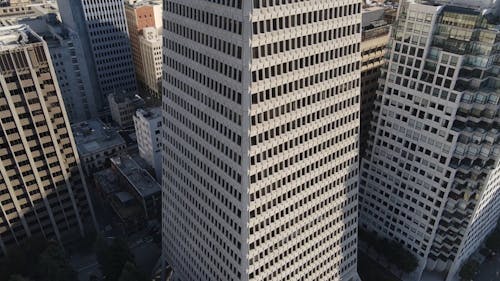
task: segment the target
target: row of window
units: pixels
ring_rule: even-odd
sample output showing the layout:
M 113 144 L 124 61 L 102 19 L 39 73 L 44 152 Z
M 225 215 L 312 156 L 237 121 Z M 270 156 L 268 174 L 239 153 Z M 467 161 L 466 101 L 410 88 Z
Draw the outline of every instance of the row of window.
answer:
M 338 97 L 344 93 L 346 93 L 352 89 L 355 88 L 356 82 L 351 80 L 340 85 L 335 86 L 305 97 L 294 100 L 290 102 L 255 115 L 255 114 L 251 116 L 251 124 L 255 125 L 272 120 L 281 116 L 288 114 L 305 107 L 309 107 L 318 103 L 329 102 L 329 98 Z M 271 95 L 268 99 L 271 97 L 276 97 Z
M 164 13 L 167 12 L 199 22 L 205 25 L 214 27 L 233 33 L 241 35 L 242 33 L 242 22 L 223 16 L 199 9 L 198 9 L 181 4 L 168 1 L 164 4 Z
M 358 4 L 354 4 L 321 10 L 317 10 L 303 13 L 276 18 L 255 22 L 253 22 L 253 33 L 255 35 L 294 27 L 313 23 L 317 24 L 320 22 L 350 16 L 361 13 L 361 5 L 359 2 Z
M 291 93 L 295 91 L 302 90 L 307 87 L 323 83 L 329 80 L 334 80 L 341 76 L 346 75 L 352 72 L 359 70 L 359 61 L 350 63 L 327 70 L 323 72 L 306 77 L 293 81 L 284 84 L 278 85 L 270 89 L 265 90 L 258 93 L 252 93 L 252 104 L 257 104 L 268 100 L 272 98 Z M 359 87 L 359 78 L 356 81 L 356 87 Z
M 225 85 L 228 83 L 222 83 L 214 79 L 207 75 L 173 59 L 169 55 L 164 62 L 166 67 L 169 67 L 173 70 L 172 73 L 181 74 L 186 77 L 191 79 L 200 84 L 224 97 L 230 99 L 236 103 L 241 104 L 242 95 L 241 92 L 234 90 L 231 86 Z M 172 75 L 168 68 L 164 72 L 164 80 L 168 79 L 167 77 Z
M 229 212 L 219 210 L 221 204 L 213 202 L 205 193 L 206 190 L 217 191 L 214 187 L 208 184 L 204 177 L 199 175 L 190 165 L 186 163 L 173 151 L 167 150 L 168 159 L 166 166 L 173 174 L 167 174 L 166 179 L 171 183 L 166 187 L 170 189 L 166 204 L 170 210 L 166 220 L 172 220 L 166 224 L 170 226 L 167 231 L 172 232 L 169 237 L 189 237 L 188 241 L 184 239 L 174 241 L 175 245 L 170 245 L 171 249 L 179 247 L 183 247 L 183 252 L 188 251 L 192 252 L 201 257 L 201 261 L 205 268 L 204 272 L 212 272 L 215 268 L 225 276 L 229 275 L 219 263 L 219 261 L 224 261 L 234 269 L 237 268 L 225 258 L 229 256 L 235 261 L 242 262 L 238 255 L 241 244 L 233 234 L 225 228 L 226 220 L 222 223 L 212 215 Z M 231 241 L 234 246 L 229 247 L 221 237 L 226 237 L 227 241 Z M 190 204 L 184 201 L 187 195 L 189 196 Z M 202 190 L 198 188 L 199 183 L 200 184 L 206 188 Z M 211 253 L 205 248 L 207 245 L 211 248 Z M 194 198 L 188 194 L 192 195 L 197 194 L 199 198 Z M 178 189 L 183 195 L 173 192 Z M 180 178 L 182 183 L 177 182 L 176 178 Z M 219 259 L 217 259 L 213 256 L 214 251 Z M 182 227 L 182 233 L 176 226 Z M 213 210 L 207 210 L 205 206 L 209 207 Z M 197 248 L 193 248 L 193 244 L 196 244 Z M 192 180 L 196 180 L 198 183 L 193 183 Z M 192 190 L 187 191 L 186 186 Z M 192 265 L 193 259 L 188 264 Z M 199 264 L 195 268 L 201 268 Z M 224 249 L 227 254 L 223 254 Z M 177 266 L 183 266 L 182 263 Z M 184 247 L 189 247 L 189 250 Z M 190 229 L 193 231 L 186 231 Z
M 164 48 L 169 50 L 182 56 L 192 61 L 230 78 L 240 83 L 242 79 L 242 71 L 228 64 L 222 62 L 202 52 L 199 52 L 183 45 L 168 39 L 164 39 L 165 44 Z
M 253 58 L 261 58 L 281 53 L 286 52 L 304 47 L 310 48 L 317 44 L 338 39 L 355 34 L 358 34 L 360 31 L 360 24 L 355 24 L 353 25 L 340 27 L 331 29 L 317 33 L 310 34 L 281 41 L 258 46 L 252 48 Z
M 211 177 L 223 187 L 230 194 L 239 201 L 241 201 L 241 193 L 228 182 L 221 177 L 216 173 L 212 171 Z M 182 131 L 172 123 L 167 121 L 166 126 L 174 133 L 184 139 L 192 146 L 197 146 L 191 143 L 192 138 L 188 137 L 186 133 Z M 202 131 L 201 133 L 197 135 L 204 139 L 208 143 L 214 145 L 214 143 L 220 143 L 220 141 L 213 137 L 213 136 Z M 169 109 L 167 112 L 173 111 L 173 109 Z M 168 138 L 168 134 L 164 137 Z
M 359 52 L 360 44 L 356 43 L 351 45 L 346 46 L 337 48 L 333 50 L 328 50 L 324 52 L 316 54 L 275 65 L 259 69 L 252 72 L 252 82 L 262 81 L 262 80 L 286 74 L 297 70 L 302 71 L 307 67 L 311 67 L 315 65 L 325 63 L 346 56 Z
M 240 59 L 242 58 L 242 47 L 235 44 L 216 37 L 188 27 L 169 20 L 166 20 L 164 29 L 175 34 L 183 37 L 218 51 L 230 56 Z M 163 39 L 165 45 L 166 38 Z
M 223 117 L 241 127 L 242 122 L 242 118 L 241 114 L 240 114 L 214 99 L 207 95 L 202 93 L 198 90 L 187 83 L 173 77 L 174 76 L 167 75 L 166 80 L 172 85 L 184 93 L 188 94 L 195 102 L 199 102 L 210 108 L 215 112 Z M 186 101 L 178 96 L 174 95 L 170 97 L 174 99 L 179 99 L 185 103 Z M 186 106 L 182 106 L 189 111 L 194 111 L 190 109 L 188 110 Z M 197 114 L 191 113 L 197 115 Z
M 267 194 L 274 192 L 282 186 L 282 182 L 278 181 L 271 184 L 253 192 L 250 195 L 250 202 L 257 200 L 261 197 L 263 197 Z M 338 144 L 339 138 L 336 143 L 335 138 L 331 138 L 320 144 L 316 146 L 309 149 L 309 151 L 321 151 L 327 148 Z M 350 129 L 343 132 L 338 132 L 343 135 L 354 134 L 358 131 L 356 127 L 355 129 Z M 345 148 L 341 148 L 336 158 L 338 158 L 343 155 L 344 151 L 347 148 L 343 147 Z M 304 187 L 309 188 L 309 183 L 306 183 Z M 286 149 L 287 147 L 288 142 L 283 145 Z M 295 190 L 291 192 L 295 195 Z M 266 156 L 266 153 L 261 154 Z M 271 148 L 268 152 L 272 150 Z M 291 144 L 294 142 L 290 142 Z M 282 146 L 280 143 L 280 147 Z M 354 149 L 356 148 L 358 147 L 354 147 Z M 348 146 L 351 144 L 347 145 Z M 297 191 L 298 192 L 301 190 Z
M 178 150 L 182 153 L 189 159 L 197 166 L 204 171 L 207 168 L 205 163 L 199 159 L 196 155 L 202 156 L 214 165 L 212 168 L 217 167 L 228 176 L 232 178 L 236 182 L 241 183 L 241 174 L 237 170 L 233 169 L 231 165 L 228 164 L 220 158 L 215 155 L 208 149 L 201 145 L 195 145 L 191 147 L 196 149 L 199 153 L 191 153 L 191 149 L 185 148 L 184 146 L 180 146 L 173 136 L 167 135 L 167 139 L 173 144 L 176 145 Z M 194 143 L 197 144 L 197 142 Z

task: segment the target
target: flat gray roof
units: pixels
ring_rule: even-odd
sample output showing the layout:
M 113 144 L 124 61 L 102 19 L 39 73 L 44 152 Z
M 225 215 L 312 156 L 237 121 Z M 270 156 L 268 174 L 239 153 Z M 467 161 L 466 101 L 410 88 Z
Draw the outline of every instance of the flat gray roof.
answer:
M 110 159 L 114 166 L 118 168 L 119 172 L 126 177 L 129 182 L 138 193 L 144 198 L 156 193 L 161 193 L 161 187 L 159 183 L 129 155 L 120 155 L 122 156 L 117 156 Z
M 72 125 L 72 129 L 75 139 L 77 145 L 78 151 L 81 156 L 86 156 L 91 155 L 97 152 L 111 149 L 115 147 L 121 146 L 126 144 L 124 139 L 121 137 L 116 128 L 109 127 L 98 119 L 93 119 L 77 123 Z

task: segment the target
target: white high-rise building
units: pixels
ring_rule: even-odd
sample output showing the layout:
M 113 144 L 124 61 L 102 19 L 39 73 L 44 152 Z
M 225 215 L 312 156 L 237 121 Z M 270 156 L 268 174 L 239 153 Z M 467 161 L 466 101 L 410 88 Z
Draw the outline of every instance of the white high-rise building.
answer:
M 157 181 L 161 181 L 162 169 L 161 133 L 162 123 L 162 115 L 160 107 L 151 108 L 138 109 L 133 117 L 135 130 L 137 138 L 137 142 L 139 150 L 139 155 L 154 169 Z
M 106 96 L 111 93 L 124 91 L 133 92 L 137 90 L 134 68 L 125 14 L 124 0 L 58 0 L 58 5 L 63 23 L 77 32 L 83 45 L 87 57 L 92 58 L 90 65 L 91 69 L 95 69 L 95 82 L 100 92 L 100 99 L 99 104 L 102 108 L 106 103 Z
M 500 207 L 500 137 L 499 132 L 500 66 L 498 58 L 498 47 L 500 40 L 499 20 L 495 15 L 494 2 L 490 1 L 491 9 L 486 5 L 480 8 L 448 5 L 423 4 L 403 2 L 389 44 L 388 64 L 382 74 L 383 83 L 379 89 L 374 111 L 373 128 L 366 157 L 362 162 L 360 186 L 360 227 L 374 232 L 383 237 L 397 241 L 411 251 L 420 260 L 418 269 L 408 276 L 407 280 L 419 280 L 424 270 L 440 272 L 448 280 L 453 280 L 460 267 L 480 245 L 495 226 L 499 215 Z
M 357 251 L 358 136 L 359 130 L 360 80 L 361 0 L 336 1 L 324 0 L 307 1 L 241 1 L 166 0 L 164 4 L 164 60 L 163 91 L 164 131 L 163 219 L 164 255 L 174 271 L 174 280 L 358 280 L 356 269 Z

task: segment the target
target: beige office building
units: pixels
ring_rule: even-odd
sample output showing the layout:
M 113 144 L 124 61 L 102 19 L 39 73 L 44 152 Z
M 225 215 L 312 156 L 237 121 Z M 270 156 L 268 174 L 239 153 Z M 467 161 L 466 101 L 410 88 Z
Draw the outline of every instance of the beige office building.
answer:
M 143 70 L 142 68 L 143 81 L 149 92 L 158 99 L 161 99 L 161 81 L 163 64 L 162 57 L 162 42 L 161 29 L 157 29 L 153 27 L 148 27 L 143 29 L 142 33 L 139 38 L 142 63 Z
M 85 229 L 95 227 L 95 221 L 87 189 L 82 176 L 82 171 L 75 144 L 47 46 L 43 39 L 23 25 L 0 28 L 0 128 L 0 256 L 5 254 L 11 246 L 24 240 L 31 236 L 42 236 L 63 242 L 76 239 L 85 234 Z
M 127 22 L 132 50 L 133 60 L 137 78 L 142 87 L 146 87 L 147 91 L 156 96 L 159 96 L 159 82 L 151 83 L 149 74 L 156 73 L 156 68 L 147 55 L 144 58 L 143 51 L 145 47 L 151 47 L 151 51 L 148 50 L 145 52 L 150 53 L 156 46 L 146 46 L 152 44 L 161 46 L 161 36 L 156 35 L 152 38 L 150 32 L 145 33 L 144 29 L 150 27 L 154 28 L 158 30 L 162 27 L 162 8 L 161 1 L 157 0 L 141 0 L 135 1 L 133 0 L 126 3 L 125 8 Z M 158 43 L 150 43 L 155 40 Z

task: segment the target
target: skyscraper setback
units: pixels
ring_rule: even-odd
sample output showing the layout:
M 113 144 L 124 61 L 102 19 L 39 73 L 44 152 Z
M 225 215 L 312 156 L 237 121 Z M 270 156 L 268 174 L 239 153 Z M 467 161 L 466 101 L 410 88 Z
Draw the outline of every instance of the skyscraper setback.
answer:
M 163 89 L 164 131 L 164 224 L 163 229 L 164 253 L 178 280 L 356 280 L 357 237 L 358 145 L 359 123 L 361 2 L 352 0 L 342 1 L 315 0 L 305 4 L 301 1 L 200 1 L 166 0 L 164 4 L 164 74 Z
M 63 242 L 83 236 L 87 227 L 93 228 L 95 221 L 87 189 L 84 180 L 71 130 L 53 68 L 47 46 L 43 39 L 24 25 L 0 27 L 0 113 L 1 117 L 0 148 L 0 256 L 4 255 L 10 246 L 22 242 L 30 236 L 41 236 Z
M 424 269 L 441 272 L 448 276 L 446 280 L 452 280 L 460 267 L 480 245 L 488 233 L 495 227 L 500 212 L 500 186 L 499 182 L 500 170 L 499 104 L 500 90 L 498 51 L 500 36 L 498 10 L 484 1 L 453 1 L 453 5 L 436 5 L 431 2 L 416 3 L 411 1 L 404 1 L 401 6 L 390 44 L 389 61 L 382 75 L 384 82 L 378 93 L 374 114 L 376 126 L 372 131 L 366 158 L 362 161 L 360 189 L 360 227 L 373 231 L 384 237 L 396 240 L 414 253 L 420 259 L 420 266 L 413 278 L 418 281 Z M 437 1 L 445 4 L 450 1 Z

